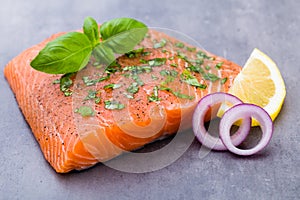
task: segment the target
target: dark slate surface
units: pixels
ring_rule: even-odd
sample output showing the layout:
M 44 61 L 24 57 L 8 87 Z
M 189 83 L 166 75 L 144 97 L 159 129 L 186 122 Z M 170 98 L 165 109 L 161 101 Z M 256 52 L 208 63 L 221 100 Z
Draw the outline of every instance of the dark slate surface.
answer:
M 300 95 L 298 79 L 299 75 L 300 17 L 299 12 L 300 0 L 272 1 L 251 0 L 247 1 L 223 1 L 211 0 L 189 1 L 153 0 L 149 1 L 97 0 L 53 0 L 49 1 L 29 0 L 2 0 L 0 8 L 0 67 L 0 129 L 0 199 L 246 199 L 300 199 L 300 141 L 299 130 L 300 126 L 299 103 Z M 84 17 L 89 15 L 101 22 L 112 18 L 125 16 L 136 18 L 151 26 L 175 29 L 192 37 L 208 50 L 243 65 L 255 46 L 265 52 L 277 62 L 286 83 L 287 95 L 283 109 L 275 123 L 275 132 L 269 146 L 257 156 L 242 159 L 229 153 L 212 152 L 202 159 L 197 156 L 201 145 L 195 141 L 190 147 L 177 161 L 158 171 L 138 174 L 118 171 L 101 164 L 79 173 L 56 174 L 44 159 L 37 143 L 23 117 L 8 84 L 3 75 L 3 69 L 6 63 L 22 51 L 56 32 L 77 29 L 81 27 Z M 153 148 L 167 142 L 163 141 L 146 148 Z

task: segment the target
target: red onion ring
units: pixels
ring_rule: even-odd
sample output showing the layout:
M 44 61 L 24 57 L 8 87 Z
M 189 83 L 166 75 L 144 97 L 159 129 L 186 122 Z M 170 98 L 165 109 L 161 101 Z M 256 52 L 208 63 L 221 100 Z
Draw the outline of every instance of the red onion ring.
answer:
M 242 104 L 236 105 L 226 111 L 221 119 L 219 128 L 220 132 L 220 136 L 222 141 L 229 151 L 236 154 L 244 156 L 251 155 L 256 153 L 261 150 L 269 143 L 273 133 L 273 124 L 271 118 L 267 112 L 262 108 L 256 105 L 252 104 L 246 104 Z M 230 136 L 230 129 L 233 124 L 239 119 L 243 119 L 253 117 L 258 121 L 259 121 L 262 132 L 262 137 L 259 143 L 254 147 L 250 149 L 243 150 L 236 147 L 237 146 L 232 140 Z
M 205 128 L 204 123 L 205 116 L 208 110 L 213 106 L 220 103 L 227 102 L 231 103 L 231 104 L 235 105 L 243 103 L 241 100 L 234 96 L 226 93 L 218 92 L 217 93 L 213 93 L 206 96 L 201 99 L 198 104 L 193 115 L 193 131 L 197 139 L 205 146 L 211 149 L 218 150 L 227 150 L 226 146 L 223 143 L 221 139 L 213 136 L 209 134 Z M 236 146 L 242 143 L 247 136 L 250 130 L 251 126 L 251 117 L 242 117 L 242 123 L 237 132 L 228 139 L 233 142 L 231 143 Z M 232 124 L 228 127 L 230 128 Z M 211 116 L 214 117 L 216 116 Z

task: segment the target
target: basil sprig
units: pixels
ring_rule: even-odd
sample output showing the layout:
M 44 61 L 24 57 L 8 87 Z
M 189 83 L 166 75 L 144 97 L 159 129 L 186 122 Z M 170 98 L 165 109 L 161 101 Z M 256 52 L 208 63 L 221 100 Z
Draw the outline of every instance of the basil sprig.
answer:
M 79 71 L 86 66 L 90 58 L 92 50 L 92 45 L 87 36 L 84 34 L 77 32 L 70 32 L 55 39 L 47 44 L 45 48 L 41 50 L 37 56 L 31 61 L 30 65 L 36 70 L 51 74 L 65 74 Z
M 31 62 L 30 65 L 36 70 L 51 74 L 64 74 L 77 72 L 84 68 L 88 63 L 91 57 L 94 56 L 96 60 L 101 63 L 108 64 L 112 63 L 115 59 L 114 53 L 123 54 L 133 50 L 138 43 L 142 41 L 148 30 L 146 25 L 134 19 L 128 18 L 118 18 L 105 22 L 100 28 L 95 20 L 90 17 L 84 19 L 83 33 L 77 32 L 70 32 L 59 37 L 48 43 Z M 103 41 L 100 43 L 100 32 Z

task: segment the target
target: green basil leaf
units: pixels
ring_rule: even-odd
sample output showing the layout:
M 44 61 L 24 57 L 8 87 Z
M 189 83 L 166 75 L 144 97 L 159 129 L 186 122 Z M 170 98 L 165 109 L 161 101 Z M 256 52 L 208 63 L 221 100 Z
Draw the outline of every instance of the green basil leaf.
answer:
M 143 29 L 146 28 L 147 30 L 147 26 L 144 24 L 143 23 L 131 18 L 115 18 L 117 19 L 113 19 L 102 24 L 100 28 L 100 32 L 103 40 L 106 40 L 111 37 L 120 33 L 122 33 L 132 29 L 143 28 Z M 147 34 L 145 33 L 143 36 L 144 36 Z
M 128 18 L 117 18 L 104 23 L 100 27 L 100 33 L 103 40 L 104 46 L 106 46 L 110 48 L 116 53 L 121 54 L 128 53 L 128 52 L 133 50 L 136 45 L 143 40 L 148 30 L 147 26 L 141 22 L 138 21 L 134 19 Z
M 94 19 L 90 17 L 86 17 L 84 21 L 83 29 L 84 33 L 89 39 L 93 45 L 94 46 L 95 46 L 100 42 L 99 39 L 100 37 L 99 32 L 99 28 L 97 23 Z
M 92 45 L 88 38 L 85 34 L 77 32 L 70 32 L 64 35 L 63 35 L 48 43 L 31 62 L 30 65 L 36 70 L 51 74 L 64 74 L 69 73 L 76 72 L 86 66 L 90 58 L 92 50 Z
M 102 42 L 95 47 L 93 51 L 93 55 L 98 63 L 102 64 L 109 65 L 115 61 L 115 56 L 111 48 L 110 48 Z

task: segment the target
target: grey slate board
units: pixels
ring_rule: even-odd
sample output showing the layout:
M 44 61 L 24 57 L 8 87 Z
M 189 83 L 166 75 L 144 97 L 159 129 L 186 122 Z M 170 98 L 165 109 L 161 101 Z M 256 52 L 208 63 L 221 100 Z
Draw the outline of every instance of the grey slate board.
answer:
M 147 1 L 97 0 L 64 0 L 39 1 L 35 0 L 2 0 L 0 7 L 0 116 L 0 199 L 245 199 L 300 199 L 300 138 L 299 75 L 300 17 L 299 12 L 300 0 L 273 1 L 261 0 L 238 1 L 230 0 L 219 1 L 215 0 L 186 1 L 156 0 Z M 92 16 L 100 22 L 117 17 L 134 17 L 151 26 L 173 29 L 184 33 L 193 38 L 209 51 L 243 65 L 253 48 L 257 47 L 266 53 L 276 61 L 281 71 L 287 87 L 287 97 L 281 113 L 275 123 L 275 132 L 269 146 L 257 156 L 242 159 L 227 152 L 212 152 L 202 160 L 198 154 L 201 145 L 195 140 L 190 147 L 177 161 L 158 171 L 138 174 L 121 172 L 100 164 L 90 169 L 78 173 L 56 174 L 44 159 L 38 145 L 20 111 L 11 90 L 3 75 L 3 70 L 8 61 L 25 49 L 41 41 L 55 32 L 79 29 L 85 16 Z M 152 149 L 169 141 L 165 140 L 146 147 Z

